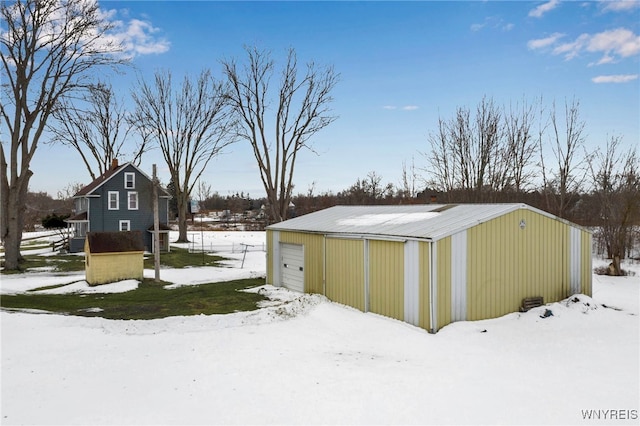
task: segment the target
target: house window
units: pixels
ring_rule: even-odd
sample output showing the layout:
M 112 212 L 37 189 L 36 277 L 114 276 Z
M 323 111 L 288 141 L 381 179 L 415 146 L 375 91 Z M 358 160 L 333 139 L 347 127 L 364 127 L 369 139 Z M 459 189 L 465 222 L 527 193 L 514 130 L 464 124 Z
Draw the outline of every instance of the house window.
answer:
M 138 193 L 136 192 L 131 191 L 129 192 L 128 193 L 128 209 L 131 210 L 138 210 Z
M 75 213 L 81 213 L 87 210 L 88 202 L 87 198 L 83 197 L 75 199 Z
M 74 232 L 74 237 L 77 238 L 84 238 L 86 235 L 88 228 L 88 223 L 86 222 L 78 222 L 73 224 Z
M 119 230 L 122 231 L 131 231 L 130 220 L 120 220 L 119 223 Z
M 125 189 L 134 189 L 135 187 L 135 173 L 131 172 L 125 172 L 124 175 L 125 185 Z
M 111 210 L 118 210 L 119 208 L 119 192 L 117 191 L 109 191 L 108 194 L 108 209 Z

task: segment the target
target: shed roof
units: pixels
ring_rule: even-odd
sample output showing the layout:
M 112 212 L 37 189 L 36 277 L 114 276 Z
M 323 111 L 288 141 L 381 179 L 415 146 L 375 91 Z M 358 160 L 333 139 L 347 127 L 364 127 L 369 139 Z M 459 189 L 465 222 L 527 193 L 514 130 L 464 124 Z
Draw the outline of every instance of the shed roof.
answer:
M 87 233 L 87 241 L 90 253 L 107 253 L 130 252 L 144 251 L 144 243 L 141 231 L 121 231 L 117 232 L 91 232 Z
M 554 219 L 560 219 L 552 215 L 522 203 L 512 204 L 434 204 L 412 205 L 354 206 L 337 206 L 308 214 L 269 226 L 269 230 L 310 232 L 328 234 L 349 234 L 437 240 L 519 209 L 527 209 Z

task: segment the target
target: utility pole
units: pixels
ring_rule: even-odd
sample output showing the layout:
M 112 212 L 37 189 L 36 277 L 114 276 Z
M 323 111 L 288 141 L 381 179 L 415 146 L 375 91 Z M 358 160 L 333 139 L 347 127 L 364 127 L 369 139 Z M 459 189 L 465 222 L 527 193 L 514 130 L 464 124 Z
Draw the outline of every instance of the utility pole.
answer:
M 159 217 L 158 194 L 158 181 L 157 177 L 156 164 L 153 164 L 153 174 L 152 178 L 153 182 L 153 203 L 154 225 L 153 249 L 154 253 L 155 282 L 160 282 L 160 250 L 159 227 Z

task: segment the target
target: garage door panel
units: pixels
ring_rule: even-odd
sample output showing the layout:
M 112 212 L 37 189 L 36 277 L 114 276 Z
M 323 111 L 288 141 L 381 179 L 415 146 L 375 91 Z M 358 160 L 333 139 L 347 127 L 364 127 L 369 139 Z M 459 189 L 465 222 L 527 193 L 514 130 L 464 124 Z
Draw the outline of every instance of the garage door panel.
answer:
M 282 285 L 287 288 L 295 291 L 304 292 L 304 247 L 301 245 L 281 243 L 281 263 Z

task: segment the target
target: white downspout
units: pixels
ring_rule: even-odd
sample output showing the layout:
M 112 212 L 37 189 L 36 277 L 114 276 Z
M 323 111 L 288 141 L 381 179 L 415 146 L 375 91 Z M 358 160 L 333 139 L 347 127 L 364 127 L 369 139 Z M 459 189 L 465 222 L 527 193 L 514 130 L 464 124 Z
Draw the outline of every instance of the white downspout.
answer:
M 430 295 L 430 328 L 432 333 L 438 332 L 437 321 L 437 253 L 435 249 L 435 242 L 430 242 L 429 247 L 430 271 L 430 281 L 429 285 Z

